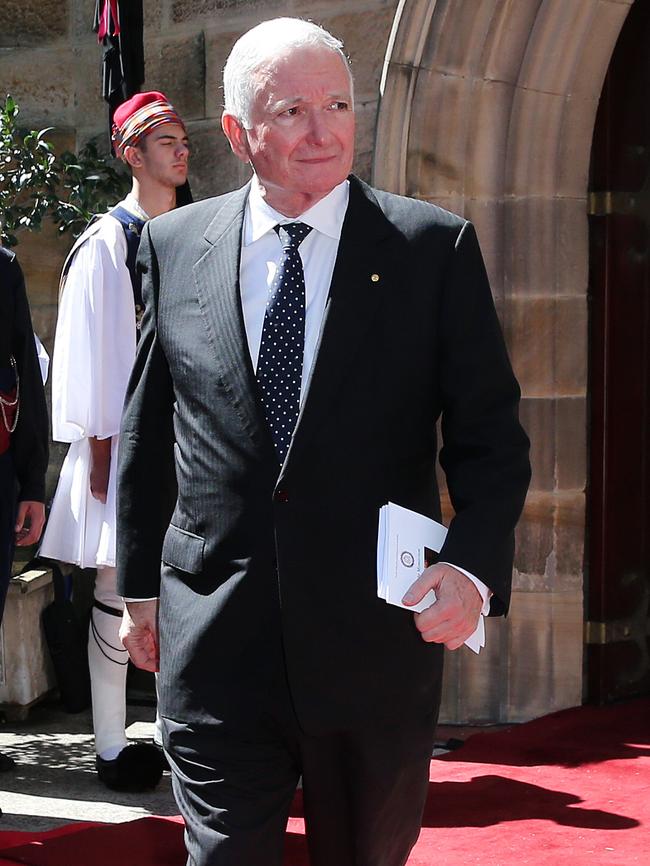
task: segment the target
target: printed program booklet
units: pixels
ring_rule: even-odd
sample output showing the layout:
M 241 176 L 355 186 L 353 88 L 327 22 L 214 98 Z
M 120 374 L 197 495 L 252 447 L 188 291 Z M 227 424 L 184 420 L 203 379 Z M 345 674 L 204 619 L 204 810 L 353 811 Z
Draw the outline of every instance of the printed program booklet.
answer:
M 436 563 L 448 530 L 439 523 L 421 514 L 390 502 L 380 508 L 377 553 L 377 572 L 378 596 L 389 603 L 414 612 L 422 612 L 436 601 L 435 591 L 430 590 L 418 604 L 411 606 L 404 605 L 401 600 L 406 592 L 425 568 Z M 485 644 L 484 618 L 482 614 L 476 629 L 464 643 L 477 654 Z

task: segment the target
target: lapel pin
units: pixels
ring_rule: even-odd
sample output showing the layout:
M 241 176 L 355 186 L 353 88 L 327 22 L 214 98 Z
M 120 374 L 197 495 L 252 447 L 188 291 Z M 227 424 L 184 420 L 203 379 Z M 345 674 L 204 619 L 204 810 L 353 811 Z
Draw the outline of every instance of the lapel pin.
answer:
M 378 274 L 377 273 L 373 273 L 372 275 L 371 273 L 371 281 L 375 283 L 377 283 L 378 282 L 380 278 Z

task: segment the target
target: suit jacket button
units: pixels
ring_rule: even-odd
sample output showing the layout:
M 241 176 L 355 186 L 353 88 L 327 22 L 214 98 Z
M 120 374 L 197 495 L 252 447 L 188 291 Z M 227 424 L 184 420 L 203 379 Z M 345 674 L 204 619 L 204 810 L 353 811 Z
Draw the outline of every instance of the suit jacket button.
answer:
M 276 491 L 274 498 L 276 502 L 280 502 L 284 503 L 289 501 L 289 494 L 287 490 L 283 489 L 280 489 Z

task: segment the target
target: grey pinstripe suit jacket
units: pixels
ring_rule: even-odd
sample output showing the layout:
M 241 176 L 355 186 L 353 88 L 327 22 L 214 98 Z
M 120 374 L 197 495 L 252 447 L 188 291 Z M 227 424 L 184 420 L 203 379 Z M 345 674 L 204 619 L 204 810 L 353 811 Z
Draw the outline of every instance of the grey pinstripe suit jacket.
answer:
M 528 441 L 517 420 L 519 391 L 507 357 L 474 230 L 468 222 L 429 204 L 375 191 L 352 176 L 349 203 L 312 378 L 285 464 L 278 464 L 257 391 L 245 333 L 238 285 L 239 253 L 247 188 L 167 214 L 147 224 L 140 248 L 146 314 L 123 420 L 119 476 L 118 583 L 125 596 L 161 598 L 161 705 L 164 715 L 195 724 L 226 718 L 244 718 L 269 687 L 274 668 L 285 662 L 297 715 L 306 731 L 324 731 L 436 709 L 441 679 L 441 647 L 423 643 L 409 613 L 376 599 L 375 553 L 378 507 L 389 499 L 440 519 L 436 467 L 438 418 L 445 442 L 440 455 L 455 512 L 441 557 L 474 572 L 494 590 L 493 611 L 502 614 L 508 606 L 514 530 L 529 482 Z M 172 466 L 178 482 L 172 497 L 169 472 Z

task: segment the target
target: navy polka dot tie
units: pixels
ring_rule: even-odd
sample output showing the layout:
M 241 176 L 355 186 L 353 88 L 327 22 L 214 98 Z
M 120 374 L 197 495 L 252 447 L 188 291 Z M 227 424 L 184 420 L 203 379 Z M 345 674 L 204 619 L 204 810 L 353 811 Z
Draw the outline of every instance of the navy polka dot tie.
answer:
M 282 245 L 282 256 L 269 292 L 262 333 L 257 369 L 257 377 L 261 391 L 262 401 L 280 462 L 284 461 L 297 420 L 299 411 L 304 347 L 305 313 L 305 288 L 303 267 L 298 248 L 311 230 L 310 226 L 298 222 L 274 226 Z

